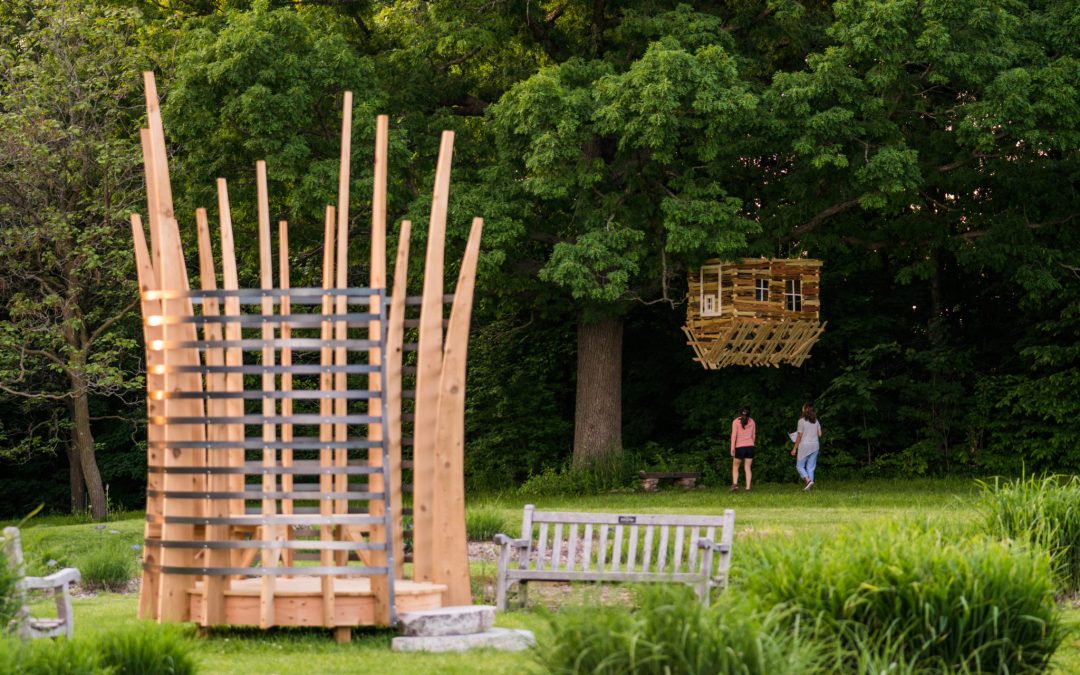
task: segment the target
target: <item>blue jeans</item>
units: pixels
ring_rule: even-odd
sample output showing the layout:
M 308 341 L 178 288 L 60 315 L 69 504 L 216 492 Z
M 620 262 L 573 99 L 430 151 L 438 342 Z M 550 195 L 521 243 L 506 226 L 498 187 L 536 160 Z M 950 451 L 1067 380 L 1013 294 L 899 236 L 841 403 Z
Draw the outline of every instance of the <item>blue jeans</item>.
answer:
M 816 451 L 802 459 L 797 460 L 797 471 L 804 480 L 813 481 L 814 479 L 814 472 L 816 467 L 818 455 L 818 451 Z

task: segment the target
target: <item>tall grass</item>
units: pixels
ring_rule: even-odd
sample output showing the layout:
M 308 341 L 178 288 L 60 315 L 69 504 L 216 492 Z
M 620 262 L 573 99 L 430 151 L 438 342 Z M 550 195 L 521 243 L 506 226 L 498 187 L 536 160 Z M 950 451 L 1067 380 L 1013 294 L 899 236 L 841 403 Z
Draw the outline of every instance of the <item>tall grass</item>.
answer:
M 193 675 L 197 670 L 194 660 L 187 652 L 187 648 L 179 634 L 173 629 L 152 625 L 108 634 L 99 642 L 97 647 L 101 664 L 114 675 Z
M 15 616 L 19 608 L 19 599 L 16 592 L 17 576 L 14 570 L 10 567 L 9 562 L 4 552 L 0 548 L 0 635 L 4 634 L 10 622 Z
M 491 542 L 496 534 L 507 532 L 507 522 L 502 512 L 492 508 L 480 508 L 466 511 L 466 524 L 467 540 L 472 541 L 478 541 Z
M 82 587 L 89 589 L 100 589 L 118 591 L 124 589 L 136 573 L 136 559 L 132 550 L 118 541 L 108 541 L 76 559 L 76 566 L 80 570 Z
M 822 651 L 797 632 L 791 632 L 779 612 L 761 612 L 748 599 L 729 596 L 712 608 L 704 608 L 690 589 L 679 585 L 645 587 L 639 591 L 640 606 L 633 612 L 617 607 L 582 607 L 565 609 L 548 617 L 552 635 L 540 643 L 534 654 L 543 671 L 554 674 L 621 675 L 627 673 L 646 675 L 711 675 L 716 673 L 777 675 L 811 672 L 819 663 Z
M 1080 476 L 1045 476 L 1040 478 L 1026 476 L 1010 481 L 996 480 L 992 483 L 982 483 L 986 528 L 991 535 L 1030 542 L 1045 549 L 1052 557 L 1055 578 L 1061 591 L 1070 594 L 1080 593 Z
M 899 659 L 915 669 L 1009 672 L 1034 672 L 1043 670 L 1065 635 L 1055 599 L 1049 555 L 982 536 L 963 539 L 947 538 L 926 527 L 885 524 L 841 529 L 827 536 L 749 541 L 741 548 L 739 587 L 757 596 L 767 605 L 789 606 L 803 622 L 816 624 L 823 632 L 833 634 L 847 653 L 860 655 L 868 663 Z

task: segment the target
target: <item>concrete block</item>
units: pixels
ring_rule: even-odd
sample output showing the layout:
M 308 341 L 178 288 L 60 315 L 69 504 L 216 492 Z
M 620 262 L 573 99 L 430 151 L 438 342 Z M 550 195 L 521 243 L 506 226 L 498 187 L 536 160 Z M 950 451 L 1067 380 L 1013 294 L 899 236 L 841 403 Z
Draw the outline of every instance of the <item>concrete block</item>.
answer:
M 516 629 L 492 628 L 484 632 L 465 635 L 426 637 L 414 637 L 400 636 L 392 639 L 391 650 L 398 652 L 462 652 L 474 649 L 490 649 L 500 651 L 524 651 L 535 644 L 535 638 L 531 631 Z
M 402 613 L 397 617 L 401 635 L 409 637 L 432 637 L 481 633 L 494 626 L 495 606 L 450 606 L 437 609 Z

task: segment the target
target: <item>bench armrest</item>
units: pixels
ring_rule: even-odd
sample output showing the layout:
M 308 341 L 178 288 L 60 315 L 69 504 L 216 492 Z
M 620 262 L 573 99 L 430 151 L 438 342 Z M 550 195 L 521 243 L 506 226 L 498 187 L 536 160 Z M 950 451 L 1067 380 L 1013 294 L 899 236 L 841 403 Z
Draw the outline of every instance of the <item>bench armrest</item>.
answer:
M 25 589 L 43 589 L 60 588 L 69 584 L 81 581 L 81 575 L 79 570 L 75 568 L 66 568 L 46 577 L 25 577 L 23 581 Z
M 494 542 L 500 546 L 518 548 L 527 548 L 529 544 L 529 540 L 525 539 L 514 539 L 504 534 L 500 533 L 495 535 Z
M 712 549 L 712 551 L 722 553 L 728 553 L 731 549 L 731 544 L 715 543 L 711 540 L 706 538 L 697 539 L 697 547 L 700 549 Z

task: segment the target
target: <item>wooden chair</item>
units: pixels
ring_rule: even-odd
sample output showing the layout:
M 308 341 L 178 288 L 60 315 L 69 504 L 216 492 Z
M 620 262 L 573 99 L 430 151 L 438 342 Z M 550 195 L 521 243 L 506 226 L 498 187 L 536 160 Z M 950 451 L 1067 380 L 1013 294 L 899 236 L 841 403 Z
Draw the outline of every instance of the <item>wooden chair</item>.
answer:
M 80 570 L 73 568 L 66 568 L 46 577 L 24 577 L 24 563 L 19 530 L 13 527 L 3 529 L 3 547 L 8 563 L 15 571 L 18 578 L 16 589 L 19 608 L 13 623 L 15 632 L 23 639 L 64 635 L 70 639 L 73 635 L 73 616 L 70 591 L 71 585 L 81 580 Z M 27 600 L 28 593 L 34 590 L 44 590 L 52 593 L 56 602 L 57 618 L 38 618 L 31 615 Z

